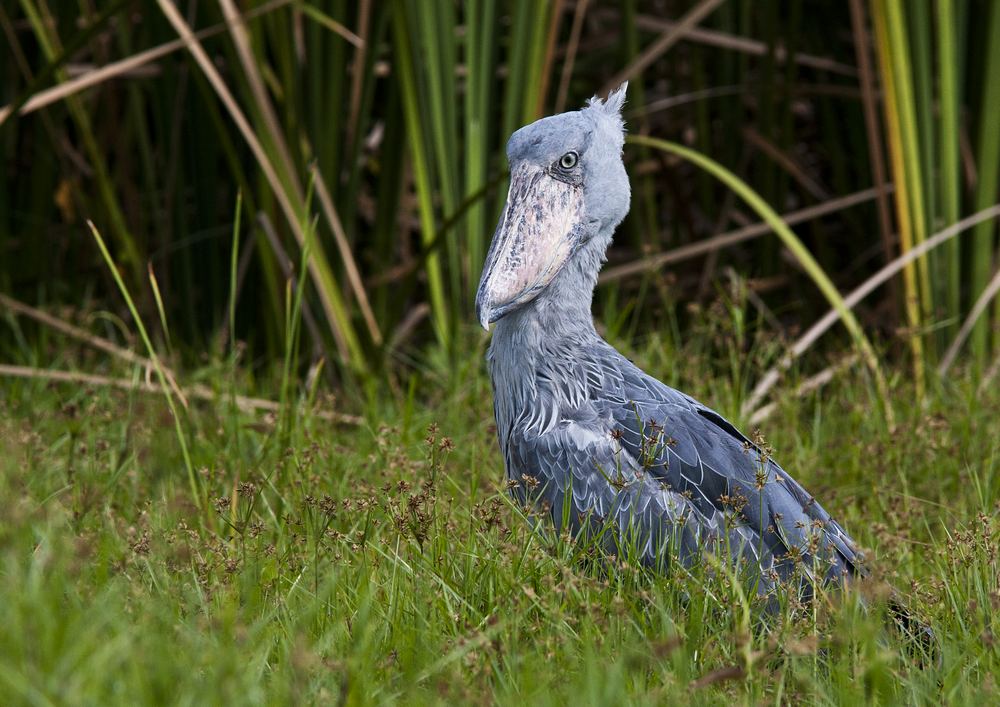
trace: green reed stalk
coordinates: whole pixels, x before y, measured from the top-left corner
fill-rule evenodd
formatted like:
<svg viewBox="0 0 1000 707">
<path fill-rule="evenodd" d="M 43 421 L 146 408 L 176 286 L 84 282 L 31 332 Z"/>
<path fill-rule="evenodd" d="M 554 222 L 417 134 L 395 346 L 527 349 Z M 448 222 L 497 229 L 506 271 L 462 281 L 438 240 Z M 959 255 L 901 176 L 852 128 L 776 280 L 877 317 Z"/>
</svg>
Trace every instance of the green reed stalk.
<svg viewBox="0 0 1000 707">
<path fill-rule="evenodd" d="M 914 158 L 914 153 L 906 150 L 903 124 L 904 120 L 899 104 L 900 90 L 896 84 L 906 81 L 906 76 L 899 76 L 897 63 L 893 61 L 893 46 L 888 28 L 886 9 L 880 0 L 876 0 L 872 5 L 875 44 L 883 81 L 883 109 L 889 146 L 888 151 L 895 189 L 895 202 L 900 243 L 900 252 L 904 254 L 915 246 L 914 212 L 911 192 L 913 188 L 912 172 L 907 165 L 907 157 Z M 911 264 L 904 271 L 904 293 L 907 322 L 910 329 L 908 339 L 913 357 L 914 375 L 918 396 L 922 398 L 925 387 L 925 364 L 923 341 L 919 333 L 923 323 L 917 270 Z"/>
<path fill-rule="evenodd" d="M 414 65 L 414 57 L 409 32 L 405 5 L 397 1 L 393 7 L 393 31 L 396 60 L 398 65 L 398 80 L 402 89 L 404 115 L 413 165 L 413 176 L 416 187 L 422 241 L 425 246 L 432 242 L 435 232 L 434 199 L 434 184 L 428 152 L 424 141 L 425 127 L 420 99 L 420 88 Z M 446 349 L 450 349 L 452 339 L 451 322 L 441 260 L 439 253 L 432 253 L 427 257 L 426 268 L 430 296 L 431 316 L 438 342 Z"/>
<path fill-rule="evenodd" d="M 940 128 L 937 132 L 938 143 L 937 154 L 941 202 L 941 217 L 945 223 L 955 223 L 959 220 L 961 203 L 960 199 L 959 120 L 961 105 L 956 47 L 955 9 L 953 0 L 937 0 L 936 9 L 938 92 L 938 102 L 940 109 Z M 946 264 L 940 274 L 944 279 L 944 301 L 937 303 L 939 307 L 943 306 L 946 316 L 954 322 L 947 328 L 950 335 L 957 333 L 961 310 L 961 248 L 958 240 L 952 240 L 943 248 L 939 259 Z"/>
<path fill-rule="evenodd" d="M 974 198 L 974 209 L 979 210 L 997 202 L 1000 183 L 1000 3 L 992 2 L 990 6 L 983 61 L 982 84 L 982 96 L 979 112 L 979 130 L 976 162 L 978 177 Z M 973 235 L 970 289 L 976 295 L 985 289 L 991 277 L 992 268 L 999 251 L 995 241 L 996 226 L 992 223 L 984 223 L 977 227 Z M 971 336 L 971 348 L 977 362 L 985 362 L 990 343 L 990 317 L 984 317 L 976 324 Z M 1000 332 L 994 332 L 992 339 L 993 349 L 1000 349 Z M 994 321 L 1000 324 L 1000 301 L 994 307 Z"/>
</svg>

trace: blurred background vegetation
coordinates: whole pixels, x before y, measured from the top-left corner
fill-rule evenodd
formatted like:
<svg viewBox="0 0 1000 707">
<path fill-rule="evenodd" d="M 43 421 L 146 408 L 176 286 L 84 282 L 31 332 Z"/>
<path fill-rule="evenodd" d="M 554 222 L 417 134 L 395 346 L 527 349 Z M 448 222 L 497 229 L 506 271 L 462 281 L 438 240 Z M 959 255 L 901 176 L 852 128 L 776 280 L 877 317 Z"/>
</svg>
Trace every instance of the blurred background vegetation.
<svg viewBox="0 0 1000 707">
<path fill-rule="evenodd" d="M 35 367 L 87 365 L 85 361 L 52 361 L 45 326 L 14 314 L 18 302 L 33 305 L 108 339 L 129 344 L 136 326 L 85 222 L 94 221 L 161 354 L 188 368 L 238 353 L 249 372 L 271 370 L 292 357 L 296 372 L 324 359 L 324 373 L 340 384 L 447 367 L 483 344 L 472 314 L 472 295 L 506 189 L 503 147 L 512 130 L 543 115 L 579 107 L 586 98 L 630 80 L 626 117 L 630 135 L 664 138 L 719 162 L 783 217 L 839 292 L 846 295 L 907 253 L 914 257 L 869 296 L 848 301 L 883 361 L 896 361 L 914 376 L 917 390 L 958 356 L 984 375 L 995 375 L 1000 342 L 997 208 L 1000 197 L 1000 3 L 985 0 L 778 2 L 727 0 L 535 1 L 199 0 L 13 0 L 0 6 L 0 266 L 1 358 Z M 631 214 L 619 231 L 597 297 L 598 316 L 611 335 L 636 340 L 660 329 L 684 339 L 694 312 L 738 284 L 748 323 L 783 345 L 784 365 L 811 347 L 815 336 L 797 337 L 830 307 L 813 270 L 777 239 L 757 208 L 696 163 L 647 142 L 631 141 L 624 152 L 634 191 Z M 300 292 L 303 327 L 289 325 Z M 849 339 L 832 337 L 831 349 L 844 349 Z"/>
</svg>

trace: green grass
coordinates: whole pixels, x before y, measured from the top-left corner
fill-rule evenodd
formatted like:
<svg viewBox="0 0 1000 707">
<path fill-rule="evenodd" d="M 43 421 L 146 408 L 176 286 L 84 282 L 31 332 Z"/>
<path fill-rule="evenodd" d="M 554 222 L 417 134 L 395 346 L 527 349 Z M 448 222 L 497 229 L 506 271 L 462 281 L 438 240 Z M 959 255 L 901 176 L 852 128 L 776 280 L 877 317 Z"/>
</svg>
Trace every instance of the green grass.
<svg viewBox="0 0 1000 707">
<path fill-rule="evenodd" d="M 806 401 L 787 400 L 763 429 L 785 467 L 808 486 L 871 553 L 876 574 L 902 591 L 940 637 L 941 665 L 918 668 L 897 637 L 883 630 L 882 581 L 864 589 L 871 611 L 833 597 L 761 631 L 741 607 L 738 591 L 705 571 L 653 578 L 626 564 L 595 573 L 578 559 L 584 549 L 534 533 L 502 488 L 502 464 L 494 436 L 489 386 L 479 355 L 469 352 L 457 371 L 426 364 L 416 394 L 378 394 L 367 404 L 362 427 L 334 425 L 318 416 L 330 401 L 293 400 L 279 420 L 235 413 L 224 384 L 217 404 L 194 406 L 182 419 L 193 462 L 212 503 L 199 512 L 168 408 L 160 396 L 24 381 L 0 382 L 0 673 L 5 704 L 405 704 L 514 703 L 545 704 L 784 703 L 994 703 L 1000 666 L 1000 593 L 997 549 L 1000 544 L 1000 393 L 977 396 L 970 380 L 930 393 L 926 411 L 898 403 L 899 430 L 887 433 L 861 371 Z M 683 346 L 655 338 L 630 353 L 653 373 L 731 414 L 739 406 L 743 377 L 721 355 L 743 330 L 708 318 L 704 335 Z M 890 376 L 891 393 L 900 403 L 914 395 L 906 376 Z M 228 381 L 229 362 L 198 373 L 200 377 Z M 762 345 L 742 365 L 758 365 L 775 351 Z M 241 388 L 252 385 L 243 371 L 234 372 Z"/>
</svg>

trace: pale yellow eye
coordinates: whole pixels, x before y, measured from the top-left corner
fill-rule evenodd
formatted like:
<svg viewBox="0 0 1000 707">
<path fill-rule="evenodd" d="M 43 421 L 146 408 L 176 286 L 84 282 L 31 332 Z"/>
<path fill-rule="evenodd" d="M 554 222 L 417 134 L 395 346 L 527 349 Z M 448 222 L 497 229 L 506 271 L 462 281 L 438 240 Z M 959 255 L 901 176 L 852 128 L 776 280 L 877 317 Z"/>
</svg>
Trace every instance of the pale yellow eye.
<svg viewBox="0 0 1000 707">
<path fill-rule="evenodd" d="M 577 165 L 578 158 L 577 152 L 571 151 L 564 154 L 560 159 L 560 166 L 564 169 L 571 169 Z"/>
</svg>

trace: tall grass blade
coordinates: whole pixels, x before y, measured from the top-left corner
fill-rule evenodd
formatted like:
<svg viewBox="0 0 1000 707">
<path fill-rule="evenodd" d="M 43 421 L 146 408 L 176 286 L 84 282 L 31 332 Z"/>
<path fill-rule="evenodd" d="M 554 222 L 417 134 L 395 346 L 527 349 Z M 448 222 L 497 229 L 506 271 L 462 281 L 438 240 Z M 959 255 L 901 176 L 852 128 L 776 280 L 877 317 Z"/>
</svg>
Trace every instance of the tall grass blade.
<svg viewBox="0 0 1000 707">
<path fill-rule="evenodd" d="M 373 343 L 378 347 L 382 344 L 383 338 L 366 293 L 356 261 L 347 239 L 341 220 L 319 168 L 314 164 L 311 169 L 311 177 L 322 211 L 333 234 L 336 245 L 346 272 L 348 281 L 354 294 Z"/>
<path fill-rule="evenodd" d="M 204 506 L 199 483 L 189 451 L 186 434 L 181 424 L 181 417 L 175 403 L 172 391 L 163 367 L 140 316 L 134 301 L 119 272 L 118 267 L 107 248 L 104 241 L 95 225 L 88 221 L 88 225 L 104 260 L 118 288 L 128 307 L 147 352 L 148 357 L 152 362 L 158 378 L 163 395 L 171 414 L 187 472 L 188 480 L 193 499 L 199 510 Z"/>
<path fill-rule="evenodd" d="M 162 296 L 158 282 L 151 263 L 147 267 L 149 281 L 160 320 L 161 327 L 163 332 L 168 353 L 172 352 L 172 346 L 170 332 Z"/>
</svg>

